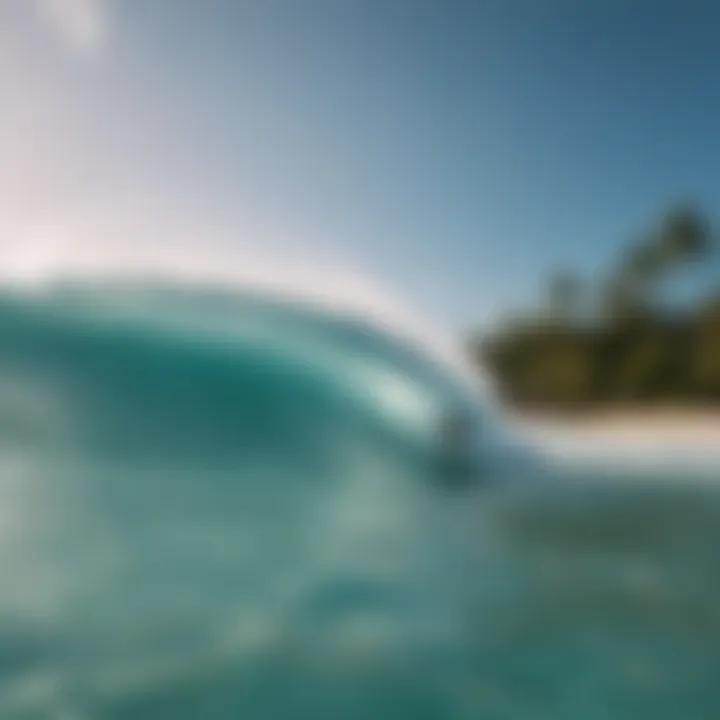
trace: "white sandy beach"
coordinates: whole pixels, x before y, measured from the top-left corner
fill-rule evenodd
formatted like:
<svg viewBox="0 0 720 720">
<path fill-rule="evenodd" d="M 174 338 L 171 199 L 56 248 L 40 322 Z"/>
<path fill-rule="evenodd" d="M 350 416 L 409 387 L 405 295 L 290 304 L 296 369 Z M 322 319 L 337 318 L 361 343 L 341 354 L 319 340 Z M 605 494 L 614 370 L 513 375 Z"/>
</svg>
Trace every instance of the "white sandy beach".
<svg viewBox="0 0 720 720">
<path fill-rule="evenodd" d="M 595 460 L 613 463 L 631 463 L 657 467 L 700 467 L 720 470 L 720 410 L 672 409 L 651 410 L 621 410 L 601 412 L 578 416 L 561 416 L 524 415 L 514 417 L 513 421 L 526 437 L 553 455 L 568 460 Z"/>
<path fill-rule="evenodd" d="M 661 442 L 680 443 L 701 447 L 715 447 L 720 451 L 720 410 L 708 410 L 660 409 L 656 410 L 622 410 L 602 412 L 578 416 L 518 416 L 514 418 L 519 424 L 533 432 L 569 435 L 574 437 L 620 444 L 655 443 Z"/>
</svg>

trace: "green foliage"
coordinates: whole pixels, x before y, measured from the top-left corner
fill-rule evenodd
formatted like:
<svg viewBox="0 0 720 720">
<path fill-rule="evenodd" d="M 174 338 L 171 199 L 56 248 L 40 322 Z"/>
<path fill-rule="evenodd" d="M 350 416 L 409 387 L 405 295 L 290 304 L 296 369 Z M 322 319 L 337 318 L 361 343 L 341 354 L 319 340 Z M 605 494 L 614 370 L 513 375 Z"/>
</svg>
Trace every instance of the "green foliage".
<svg viewBox="0 0 720 720">
<path fill-rule="evenodd" d="M 696 326 L 695 350 L 688 368 L 689 380 L 693 388 L 699 396 L 710 398 L 720 398 L 720 298 L 712 298 L 698 315 Z"/>
<path fill-rule="evenodd" d="M 706 258 L 713 251 L 710 227 L 705 217 L 694 209 L 681 208 L 668 213 L 654 231 L 624 252 L 615 272 L 593 292 L 599 303 L 594 318 L 580 322 L 576 311 L 580 298 L 589 295 L 571 273 L 560 273 L 551 280 L 543 306 L 522 323 L 508 323 L 475 347 L 475 356 L 494 372 L 501 390 L 510 402 L 522 406 L 581 408 L 613 403 L 663 403 L 720 401 L 720 295 L 681 313 L 661 310 L 656 302 L 659 284 L 680 266 Z"/>
<path fill-rule="evenodd" d="M 708 223 L 701 213 L 691 208 L 678 208 L 665 217 L 658 235 L 658 245 L 661 249 L 666 260 L 672 263 L 695 259 L 708 251 L 710 243 L 710 231 Z"/>
</svg>

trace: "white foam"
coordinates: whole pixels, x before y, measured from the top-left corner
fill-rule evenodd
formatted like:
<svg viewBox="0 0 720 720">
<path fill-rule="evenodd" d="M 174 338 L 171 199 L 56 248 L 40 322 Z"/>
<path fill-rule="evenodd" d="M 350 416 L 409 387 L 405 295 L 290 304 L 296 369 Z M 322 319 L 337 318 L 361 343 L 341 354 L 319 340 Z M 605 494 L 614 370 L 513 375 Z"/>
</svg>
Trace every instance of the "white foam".
<svg viewBox="0 0 720 720">
<path fill-rule="evenodd" d="M 453 377 L 478 401 L 490 404 L 494 395 L 491 381 L 470 364 L 458 345 L 457 339 L 438 329 L 410 309 L 407 303 L 382 287 L 361 271 L 347 266 L 295 261 L 290 262 L 254 256 L 203 255 L 183 247 L 174 248 L 172 254 L 145 249 L 140 253 L 122 249 L 68 248 L 62 243 L 47 243 L 4 253 L 0 265 L 0 279 L 18 289 L 39 293 L 62 281 L 101 284 L 105 282 L 159 282 L 191 287 L 224 289 L 252 293 L 335 313 L 364 322 L 399 339 L 417 351 L 428 356 L 452 373 Z"/>
</svg>

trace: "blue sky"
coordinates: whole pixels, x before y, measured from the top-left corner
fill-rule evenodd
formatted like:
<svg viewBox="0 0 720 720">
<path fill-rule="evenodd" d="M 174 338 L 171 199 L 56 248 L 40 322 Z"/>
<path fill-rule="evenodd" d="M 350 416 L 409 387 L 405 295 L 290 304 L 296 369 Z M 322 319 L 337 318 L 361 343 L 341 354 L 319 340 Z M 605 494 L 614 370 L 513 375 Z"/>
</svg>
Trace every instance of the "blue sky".
<svg viewBox="0 0 720 720">
<path fill-rule="evenodd" d="M 605 270 L 625 240 L 642 231 L 668 203 L 689 198 L 716 213 L 720 173 L 720 45 L 717 40 L 720 12 L 711 2 L 619 0 L 159 0 L 5 0 L 0 8 L 0 234 L 6 238 L 5 262 L 17 264 L 50 254 L 154 253 L 167 258 L 189 250 L 241 264 L 261 257 L 356 269 L 452 329 L 489 322 L 500 312 L 532 303 L 550 269 L 569 267 L 591 277 Z"/>
</svg>

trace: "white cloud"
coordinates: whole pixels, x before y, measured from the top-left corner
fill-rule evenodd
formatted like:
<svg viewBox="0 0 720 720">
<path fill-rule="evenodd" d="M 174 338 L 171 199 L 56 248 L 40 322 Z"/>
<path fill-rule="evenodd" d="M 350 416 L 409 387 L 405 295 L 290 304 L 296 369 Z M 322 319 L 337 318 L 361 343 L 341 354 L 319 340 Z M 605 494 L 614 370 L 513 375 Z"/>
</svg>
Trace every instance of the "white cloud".
<svg viewBox="0 0 720 720">
<path fill-rule="evenodd" d="M 71 49 L 84 54 L 94 53 L 100 50 L 105 43 L 107 32 L 107 7 L 106 0 L 36 0 L 41 15 L 50 26 Z"/>
</svg>

